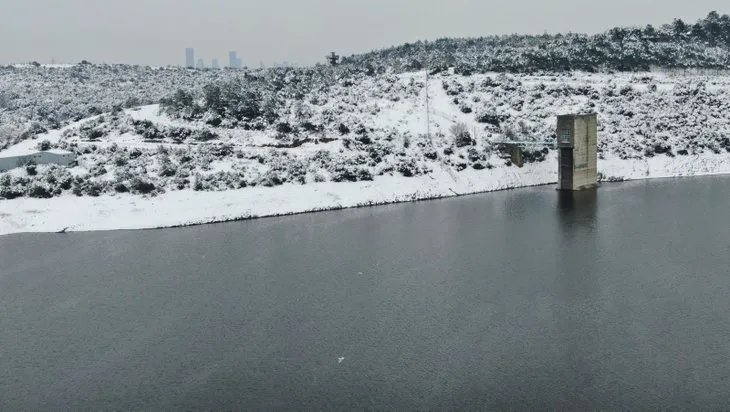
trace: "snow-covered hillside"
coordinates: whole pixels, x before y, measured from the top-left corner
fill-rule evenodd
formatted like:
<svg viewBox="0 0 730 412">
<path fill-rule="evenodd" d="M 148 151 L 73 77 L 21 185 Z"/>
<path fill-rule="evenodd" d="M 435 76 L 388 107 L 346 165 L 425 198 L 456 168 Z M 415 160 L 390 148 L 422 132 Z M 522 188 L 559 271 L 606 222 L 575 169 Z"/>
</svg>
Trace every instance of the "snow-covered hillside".
<svg viewBox="0 0 730 412">
<path fill-rule="evenodd" d="M 0 150 L 9 144 L 48 130 L 56 129 L 78 120 L 109 111 L 116 107 L 124 108 L 156 103 L 171 91 L 179 88 L 192 89 L 201 84 L 229 75 L 228 71 L 189 70 L 178 68 L 158 68 L 124 65 L 80 65 L 64 65 L 36 66 L 30 65 L 0 66 Z"/>
<path fill-rule="evenodd" d="M 692 23 L 677 19 L 659 26 L 652 25 L 628 27 L 616 27 L 597 34 L 563 33 L 531 35 L 523 34 L 500 35 L 475 38 L 440 38 L 431 42 L 418 41 L 344 58 L 344 63 L 357 67 L 366 67 L 376 72 L 384 68 L 407 72 L 429 67 L 437 71 L 453 66 L 458 74 L 494 72 L 531 73 L 540 71 L 559 72 L 578 70 L 591 72 L 612 70 L 621 71 L 648 71 L 652 67 L 710 69 L 730 69 L 730 16 L 713 11 L 704 18 Z"/>
<path fill-rule="evenodd" d="M 446 71 L 429 77 L 424 71 L 397 75 L 303 69 L 284 69 L 270 72 L 228 71 L 191 83 L 170 84 L 163 103 L 130 108 L 118 106 L 55 131 L 38 133 L 8 149 L 31 148 L 46 140 L 51 147 L 78 152 L 78 166 L 68 169 L 51 166 L 31 166 L 0 174 L 0 216 L 0 233 L 24 231 L 85 230 L 168 226 L 455 195 L 556 182 L 557 158 L 548 145 L 534 144 L 525 155 L 527 163 L 522 169 L 512 164 L 497 142 L 505 140 L 554 141 L 555 115 L 596 111 L 599 115 L 599 170 L 604 180 L 730 173 L 730 76 L 705 76 L 664 73 L 604 74 L 571 73 L 540 75 L 489 74 L 465 76 Z"/>
</svg>

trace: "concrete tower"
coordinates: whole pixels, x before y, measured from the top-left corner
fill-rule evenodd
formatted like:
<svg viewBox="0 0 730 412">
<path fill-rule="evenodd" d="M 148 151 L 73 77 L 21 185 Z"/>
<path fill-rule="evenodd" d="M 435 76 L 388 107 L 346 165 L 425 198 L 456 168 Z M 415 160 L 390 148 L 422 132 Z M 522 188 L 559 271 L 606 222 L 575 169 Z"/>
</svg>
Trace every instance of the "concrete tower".
<svg viewBox="0 0 730 412">
<path fill-rule="evenodd" d="M 587 115 L 566 115 L 558 116 L 557 127 L 557 132 L 559 152 L 559 175 L 558 190 L 580 190 L 597 187 L 597 115 L 592 113 Z"/>
</svg>

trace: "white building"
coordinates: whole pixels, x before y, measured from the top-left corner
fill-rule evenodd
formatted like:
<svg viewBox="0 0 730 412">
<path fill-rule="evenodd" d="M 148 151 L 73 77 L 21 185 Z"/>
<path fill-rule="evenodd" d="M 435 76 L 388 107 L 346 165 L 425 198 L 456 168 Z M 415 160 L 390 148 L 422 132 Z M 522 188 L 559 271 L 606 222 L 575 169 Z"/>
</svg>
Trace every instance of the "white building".
<svg viewBox="0 0 730 412">
<path fill-rule="evenodd" d="M 189 68 L 194 68 L 195 66 L 195 53 L 193 48 L 187 48 L 186 51 L 186 67 Z"/>
<path fill-rule="evenodd" d="M 231 68 L 238 69 L 242 68 L 242 63 L 241 59 L 237 57 L 237 52 L 233 51 L 232 51 L 230 52 L 229 53 L 229 67 Z"/>
<path fill-rule="evenodd" d="M 76 155 L 71 152 L 55 149 L 45 151 L 15 150 L 11 149 L 0 153 L 0 172 L 4 172 L 14 168 L 20 167 L 26 164 L 31 163 L 39 165 L 44 164 L 56 164 L 67 167 L 73 165 L 76 160 Z"/>
</svg>

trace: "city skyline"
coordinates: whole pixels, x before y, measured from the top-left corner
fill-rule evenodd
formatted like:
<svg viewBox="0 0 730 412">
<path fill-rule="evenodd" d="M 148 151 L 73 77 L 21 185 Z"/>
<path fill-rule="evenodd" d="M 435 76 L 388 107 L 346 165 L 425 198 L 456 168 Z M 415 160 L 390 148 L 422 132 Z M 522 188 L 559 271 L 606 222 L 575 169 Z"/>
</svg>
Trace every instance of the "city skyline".
<svg viewBox="0 0 730 412">
<path fill-rule="evenodd" d="M 199 69 L 208 67 L 206 64 L 206 59 L 202 57 L 195 58 L 196 54 L 194 47 L 189 47 L 185 49 L 185 67 L 190 68 L 197 68 Z M 243 67 L 242 61 L 238 56 L 236 51 L 228 51 L 228 64 L 226 67 L 239 69 Z M 216 57 L 212 57 L 210 60 L 210 68 L 216 69 L 220 68 L 220 60 Z"/>
<path fill-rule="evenodd" d="M 195 59 L 195 48 L 189 47 L 185 49 L 185 66 L 188 68 L 196 68 L 200 69 L 207 68 L 219 69 L 221 68 L 219 59 L 214 57 L 210 59 L 210 66 L 206 65 L 206 59 L 201 57 Z M 237 51 L 228 51 L 228 65 L 224 67 L 239 69 L 245 67 L 251 67 L 249 66 L 244 66 L 240 57 L 238 57 Z M 296 66 L 287 60 L 279 62 L 273 62 L 270 66 L 277 67 L 291 67 Z M 260 63 L 261 67 L 265 66 L 262 61 Z"/>
</svg>

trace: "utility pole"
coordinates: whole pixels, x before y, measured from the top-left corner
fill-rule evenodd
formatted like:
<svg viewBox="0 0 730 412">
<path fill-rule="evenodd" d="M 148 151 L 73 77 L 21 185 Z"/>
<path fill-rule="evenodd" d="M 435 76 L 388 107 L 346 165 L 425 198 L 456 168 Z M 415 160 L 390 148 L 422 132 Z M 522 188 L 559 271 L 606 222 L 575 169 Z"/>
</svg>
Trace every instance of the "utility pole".
<svg viewBox="0 0 730 412">
<path fill-rule="evenodd" d="M 425 86 L 426 102 L 426 113 L 427 133 L 427 137 L 431 142 L 430 125 L 430 109 L 429 86 L 429 61 L 427 49 L 427 41 L 424 40 L 424 53 L 426 74 L 425 73 L 426 82 Z"/>
</svg>

